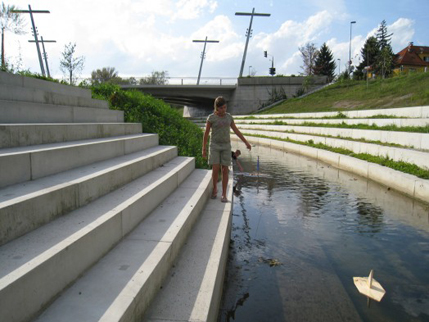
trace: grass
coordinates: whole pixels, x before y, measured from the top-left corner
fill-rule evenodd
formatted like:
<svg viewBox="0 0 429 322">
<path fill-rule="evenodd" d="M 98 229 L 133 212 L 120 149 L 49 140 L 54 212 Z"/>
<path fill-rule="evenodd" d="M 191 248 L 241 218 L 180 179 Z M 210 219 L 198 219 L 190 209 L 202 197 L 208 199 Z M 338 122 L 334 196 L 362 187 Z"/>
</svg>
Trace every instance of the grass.
<svg viewBox="0 0 429 322">
<path fill-rule="evenodd" d="M 308 122 L 304 122 L 300 124 L 290 124 L 286 122 L 281 121 L 277 121 L 266 123 L 262 123 L 252 122 L 251 124 L 277 125 L 303 126 L 312 127 L 342 128 L 361 129 L 370 130 L 393 131 L 405 132 L 422 133 L 429 133 L 429 125 L 424 126 L 420 127 L 414 126 L 399 127 L 395 125 L 378 126 L 374 124 L 350 124 L 342 123 L 338 124 L 320 123 Z"/>
<path fill-rule="evenodd" d="M 256 135 L 247 133 L 244 135 L 249 136 L 272 139 L 280 141 L 291 142 L 291 143 L 309 146 L 316 148 L 330 151 L 341 154 L 350 156 L 359 159 L 374 163 L 391 168 L 395 170 L 410 174 L 418 177 L 424 179 L 429 179 L 429 171 L 419 167 L 417 165 L 401 161 L 394 161 L 388 157 L 384 157 L 376 156 L 364 153 L 355 153 L 352 151 L 343 148 L 339 148 L 331 147 L 327 145 L 320 143 L 315 143 L 311 140 L 305 142 L 297 141 L 289 139 L 283 139 L 269 136 L 261 135 Z"/>
<path fill-rule="evenodd" d="M 296 113 L 319 112 L 334 111 L 338 112 L 350 110 L 377 109 L 418 106 L 429 105 L 429 73 L 417 73 L 404 76 L 399 76 L 387 79 L 373 80 L 369 81 L 367 86 L 366 81 L 358 81 L 350 80 L 338 82 L 310 95 L 303 98 L 296 98 L 290 99 L 272 108 L 263 111 L 258 114 Z"/>
<path fill-rule="evenodd" d="M 367 140 L 362 138 L 360 139 L 349 137 L 343 137 L 339 135 L 337 136 L 328 135 L 324 135 L 312 133 L 311 136 L 324 137 L 352 141 L 365 143 L 374 144 L 390 147 L 394 147 L 406 149 L 414 149 L 414 146 L 405 146 L 398 144 L 394 143 L 382 142 L 378 140 Z M 270 130 L 270 132 L 286 133 L 297 134 L 309 135 L 308 133 L 302 132 L 298 132 L 293 130 L 289 131 L 282 131 Z M 279 139 L 276 137 L 271 137 L 277 139 Z M 242 130 L 245 131 L 245 129 Z"/>
</svg>

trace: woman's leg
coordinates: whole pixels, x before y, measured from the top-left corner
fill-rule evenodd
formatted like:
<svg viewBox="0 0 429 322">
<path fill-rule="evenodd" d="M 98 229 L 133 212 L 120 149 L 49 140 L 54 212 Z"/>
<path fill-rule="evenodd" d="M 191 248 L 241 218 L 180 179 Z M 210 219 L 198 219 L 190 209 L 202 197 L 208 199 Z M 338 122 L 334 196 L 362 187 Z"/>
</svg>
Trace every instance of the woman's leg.
<svg viewBox="0 0 429 322">
<path fill-rule="evenodd" d="M 228 177 L 229 171 L 228 166 L 222 165 L 222 199 L 226 198 L 227 189 L 228 181 Z"/>
<path fill-rule="evenodd" d="M 218 164 L 214 164 L 212 167 L 212 178 L 213 186 L 212 197 L 215 197 L 217 193 L 217 186 L 219 171 L 220 165 Z"/>
</svg>

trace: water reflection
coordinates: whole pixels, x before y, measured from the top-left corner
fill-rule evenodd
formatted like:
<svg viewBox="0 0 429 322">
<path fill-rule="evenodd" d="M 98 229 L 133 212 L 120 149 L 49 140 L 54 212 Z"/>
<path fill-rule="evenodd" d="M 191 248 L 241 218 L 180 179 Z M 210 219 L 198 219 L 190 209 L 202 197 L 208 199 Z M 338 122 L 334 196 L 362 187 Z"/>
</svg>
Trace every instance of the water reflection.
<svg viewBox="0 0 429 322">
<path fill-rule="evenodd" d="M 235 193 L 232 237 L 224 297 L 219 320 L 224 321 L 429 321 L 429 275 L 427 269 L 429 262 L 429 210 L 428 206 L 374 183 L 307 158 L 263 147 L 256 147 L 242 156 L 240 162 L 244 168 L 244 173 L 236 173 L 237 189 Z M 387 294 L 381 303 L 373 303 L 369 309 L 365 298 L 358 293 L 352 281 L 352 276 L 366 276 L 373 268 L 378 281 L 385 287 Z M 260 173 L 256 172 L 256 158 L 260 156 Z"/>
</svg>

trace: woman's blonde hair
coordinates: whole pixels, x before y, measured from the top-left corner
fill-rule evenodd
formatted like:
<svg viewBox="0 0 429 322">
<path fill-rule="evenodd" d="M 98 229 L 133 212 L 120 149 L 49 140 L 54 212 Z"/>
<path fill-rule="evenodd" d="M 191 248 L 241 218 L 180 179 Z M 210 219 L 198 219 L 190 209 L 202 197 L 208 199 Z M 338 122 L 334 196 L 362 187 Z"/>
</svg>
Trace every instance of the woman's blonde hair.
<svg viewBox="0 0 429 322">
<path fill-rule="evenodd" d="M 226 101 L 224 97 L 220 96 L 219 96 L 215 99 L 214 104 L 214 112 L 218 111 L 217 110 L 217 108 L 221 107 L 226 104 Z"/>
</svg>

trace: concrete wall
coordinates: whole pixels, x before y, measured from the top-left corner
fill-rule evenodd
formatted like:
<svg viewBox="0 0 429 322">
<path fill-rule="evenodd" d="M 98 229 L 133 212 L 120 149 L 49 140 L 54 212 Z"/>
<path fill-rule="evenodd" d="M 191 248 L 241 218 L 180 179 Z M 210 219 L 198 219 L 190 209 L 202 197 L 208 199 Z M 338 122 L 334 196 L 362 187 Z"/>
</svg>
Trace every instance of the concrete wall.
<svg viewBox="0 0 429 322">
<path fill-rule="evenodd" d="M 256 111 L 263 106 L 261 105 L 270 101 L 272 90 L 284 90 L 288 98 L 292 97 L 296 94 L 297 90 L 301 88 L 306 77 L 255 77 L 239 78 L 237 88 L 234 93 L 228 107 L 230 113 L 237 115 L 248 114 Z M 317 88 L 326 84 L 326 77 L 314 77 L 314 83 L 309 90 Z"/>
</svg>

